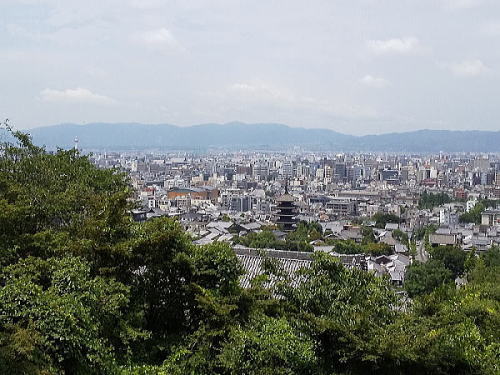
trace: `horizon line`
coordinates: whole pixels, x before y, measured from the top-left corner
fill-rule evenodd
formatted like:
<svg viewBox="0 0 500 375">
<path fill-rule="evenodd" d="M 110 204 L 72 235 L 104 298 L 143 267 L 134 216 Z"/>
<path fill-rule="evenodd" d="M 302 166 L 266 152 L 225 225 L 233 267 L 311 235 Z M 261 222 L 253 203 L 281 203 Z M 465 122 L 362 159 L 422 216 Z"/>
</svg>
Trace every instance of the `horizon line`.
<svg viewBox="0 0 500 375">
<path fill-rule="evenodd" d="M 179 128 L 189 128 L 203 126 L 222 126 L 243 125 L 247 126 L 266 125 L 282 126 L 293 129 L 312 130 L 321 130 L 336 133 L 347 136 L 357 137 L 376 136 L 395 134 L 404 134 L 428 131 L 431 132 L 455 132 L 459 133 L 474 132 L 499 133 L 500 130 L 457 129 L 441 129 L 421 128 L 412 130 L 400 131 L 391 131 L 379 133 L 355 134 L 346 133 L 325 127 L 311 127 L 297 126 L 276 122 L 254 122 L 232 121 L 220 123 L 214 122 L 210 122 L 186 125 L 181 125 L 169 123 L 154 123 L 132 122 L 104 122 L 94 121 L 92 122 L 81 123 L 71 122 L 64 122 L 56 124 L 38 126 L 17 130 L 25 131 L 62 126 L 82 126 L 82 127 L 94 125 L 115 125 L 152 126 L 171 126 Z"/>
</svg>

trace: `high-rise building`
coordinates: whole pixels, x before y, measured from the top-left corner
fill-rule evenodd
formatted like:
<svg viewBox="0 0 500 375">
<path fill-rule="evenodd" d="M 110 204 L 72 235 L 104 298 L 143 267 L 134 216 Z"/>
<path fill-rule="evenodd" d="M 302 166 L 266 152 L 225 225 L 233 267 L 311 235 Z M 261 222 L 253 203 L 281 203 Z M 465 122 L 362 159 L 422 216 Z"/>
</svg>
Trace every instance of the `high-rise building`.
<svg viewBox="0 0 500 375">
<path fill-rule="evenodd" d="M 347 175 L 347 170 L 346 165 L 345 163 L 341 163 L 337 162 L 339 163 L 335 163 L 334 176 L 335 180 L 338 181 L 342 181 L 346 179 Z"/>
</svg>

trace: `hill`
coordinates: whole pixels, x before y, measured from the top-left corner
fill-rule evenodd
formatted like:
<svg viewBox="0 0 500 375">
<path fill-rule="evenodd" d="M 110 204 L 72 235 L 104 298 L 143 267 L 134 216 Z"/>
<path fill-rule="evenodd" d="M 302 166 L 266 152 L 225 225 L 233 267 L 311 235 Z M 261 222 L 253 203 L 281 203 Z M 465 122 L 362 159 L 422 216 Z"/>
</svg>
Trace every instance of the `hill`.
<svg viewBox="0 0 500 375">
<path fill-rule="evenodd" d="M 85 149 L 130 150 L 204 150 L 212 148 L 239 149 L 257 149 L 280 150 L 294 145 L 311 150 L 365 151 L 411 152 L 500 152 L 500 132 L 480 131 L 421 130 L 402 133 L 390 133 L 378 135 L 352 136 L 326 129 L 310 129 L 290 127 L 285 125 L 272 123 L 248 124 L 234 122 L 226 124 L 206 124 L 184 127 L 167 124 L 150 125 L 133 123 L 94 123 L 85 125 L 65 124 L 36 128 L 29 130 L 35 143 L 51 148 L 60 147 L 67 148 L 72 147 L 74 138 L 78 137 L 81 147 Z"/>
</svg>

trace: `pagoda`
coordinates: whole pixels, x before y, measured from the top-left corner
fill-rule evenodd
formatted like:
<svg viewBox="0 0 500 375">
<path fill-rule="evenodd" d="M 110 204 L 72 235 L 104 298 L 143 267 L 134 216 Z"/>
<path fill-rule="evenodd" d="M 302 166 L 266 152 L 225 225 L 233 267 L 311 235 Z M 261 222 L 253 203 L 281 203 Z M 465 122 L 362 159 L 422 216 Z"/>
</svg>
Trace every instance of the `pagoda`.
<svg viewBox="0 0 500 375">
<path fill-rule="evenodd" d="M 277 198 L 277 206 L 278 214 L 277 212 L 278 219 L 276 222 L 276 224 L 281 226 L 284 231 L 293 231 L 295 227 L 297 221 L 296 217 L 297 213 L 295 204 L 293 196 L 288 193 L 288 184 L 286 184 L 285 189 L 285 194 Z"/>
</svg>

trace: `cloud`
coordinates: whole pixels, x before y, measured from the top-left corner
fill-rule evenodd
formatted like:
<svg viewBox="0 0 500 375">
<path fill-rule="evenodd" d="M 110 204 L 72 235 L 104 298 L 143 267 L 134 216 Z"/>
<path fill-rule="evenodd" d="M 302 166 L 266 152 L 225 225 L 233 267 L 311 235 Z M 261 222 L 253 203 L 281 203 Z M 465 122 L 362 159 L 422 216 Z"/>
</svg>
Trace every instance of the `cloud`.
<svg viewBox="0 0 500 375">
<path fill-rule="evenodd" d="M 485 24 L 481 26 L 480 31 L 483 35 L 492 36 L 500 36 L 500 21 L 495 21 L 497 22 L 490 22 Z"/>
<path fill-rule="evenodd" d="M 411 54 L 416 52 L 420 47 L 420 42 L 417 37 L 409 36 L 411 37 L 395 38 L 384 40 L 370 40 L 367 42 L 368 48 L 372 51 L 377 54 Z"/>
<path fill-rule="evenodd" d="M 87 89 L 81 88 L 70 89 L 62 90 L 47 89 L 40 91 L 40 99 L 47 102 L 70 103 L 87 103 L 91 104 L 108 105 L 117 102 L 112 98 L 94 93 Z"/>
<path fill-rule="evenodd" d="M 157 48 L 178 48 L 179 44 L 177 40 L 169 30 L 165 28 L 159 28 L 161 29 L 148 30 L 141 32 L 137 33 L 132 37 L 133 41 L 150 47 Z"/>
<path fill-rule="evenodd" d="M 12 36 L 14 37 L 18 37 L 35 40 L 40 39 L 40 35 L 36 33 L 27 29 L 16 24 L 7 24 L 5 28 L 8 33 Z"/>
<path fill-rule="evenodd" d="M 383 88 L 388 86 L 389 85 L 389 81 L 381 77 L 376 77 L 369 75 L 365 75 L 364 77 L 360 79 L 360 83 L 369 87 L 378 88 Z"/>
<path fill-rule="evenodd" d="M 228 89 L 230 100 L 239 100 L 246 105 L 250 103 L 267 108 L 269 106 L 279 109 L 305 111 L 349 118 L 368 117 L 373 117 L 377 116 L 376 112 L 372 109 L 358 106 L 346 102 L 341 99 L 321 98 L 308 96 L 295 93 L 291 90 L 280 87 L 261 81 L 254 81 L 252 82 L 241 82 L 230 85 Z"/>
<path fill-rule="evenodd" d="M 468 9 L 476 7 L 482 4 L 482 0 L 442 0 L 443 4 L 443 6 L 447 9 L 455 10 L 460 9 Z"/>
<path fill-rule="evenodd" d="M 457 76 L 466 77 L 473 77 L 478 76 L 488 71 L 487 67 L 481 60 L 478 59 L 474 60 L 469 60 L 460 62 L 450 63 L 441 64 L 441 66 L 447 69 Z"/>
<path fill-rule="evenodd" d="M 152 10 L 160 8 L 165 4 L 163 0 L 131 0 L 130 3 L 131 7 L 136 9 L 143 10 Z"/>
<path fill-rule="evenodd" d="M 229 90 L 236 93 L 249 97 L 253 97 L 267 99 L 274 99 L 287 102 L 294 101 L 294 95 L 287 90 L 273 86 L 263 82 L 254 82 L 250 83 L 246 82 L 239 82 L 241 83 L 236 83 L 229 86 Z"/>
</svg>

